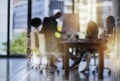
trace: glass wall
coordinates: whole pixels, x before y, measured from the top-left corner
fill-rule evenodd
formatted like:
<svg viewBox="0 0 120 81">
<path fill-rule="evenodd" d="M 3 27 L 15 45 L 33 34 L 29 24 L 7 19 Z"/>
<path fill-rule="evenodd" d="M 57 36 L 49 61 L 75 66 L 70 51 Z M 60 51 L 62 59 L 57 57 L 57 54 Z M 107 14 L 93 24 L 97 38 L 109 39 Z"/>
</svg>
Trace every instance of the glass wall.
<svg viewBox="0 0 120 81">
<path fill-rule="evenodd" d="M 0 55 L 6 55 L 7 53 L 7 27 L 8 27 L 7 25 L 8 21 L 7 23 L 8 19 L 7 13 L 8 9 L 8 0 L 0 0 Z"/>
<path fill-rule="evenodd" d="M 80 0 L 79 11 L 80 9 L 80 28 L 81 26 L 80 30 L 83 32 L 85 32 L 87 27 L 87 24 L 90 20 L 95 21 L 96 21 L 96 0 Z"/>
<path fill-rule="evenodd" d="M 27 14 L 28 10 L 28 0 L 11 0 L 11 10 L 10 8 L 11 13 L 10 20 L 11 18 L 10 35 L 10 55 L 25 55 L 27 50 L 27 44 L 26 40 L 27 41 L 26 37 L 28 24 L 27 21 L 28 23 L 28 12 Z M 43 20 L 44 17 L 47 16 L 48 16 L 48 10 L 49 12 L 48 5 L 49 1 L 47 0 L 31 0 L 32 2 L 32 13 L 31 17 L 33 18 L 37 17 Z"/>
<path fill-rule="evenodd" d="M 28 17 L 28 0 L 11 0 L 11 14 L 10 18 L 11 16 L 10 20 L 11 18 L 10 34 L 10 55 L 25 55 L 26 53 L 27 46 L 25 45 L 27 44 L 26 40 L 26 36 L 28 24 L 27 22 L 28 20 L 27 21 Z M 32 2 L 32 13 L 31 17 L 33 18 L 37 17 L 43 20 L 43 19 L 46 15 L 47 17 L 49 13 L 49 6 L 48 8 L 49 2 L 49 0 L 31 0 Z"/>
<path fill-rule="evenodd" d="M 25 55 L 26 53 L 26 39 L 27 25 L 27 18 L 28 6 L 27 8 L 28 4 L 27 1 L 29 0 L 10 0 L 11 2 L 10 1 L 11 6 L 10 13 L 11 11 L 11 15 L 10 18 L 11 16 L 10 20 L 11 18 L 10 25 L 11 25 L 10 28 L 10 55 Z"/>
<path fill-rule="evenodd" d="M 105 26 L 105 19 L 108 15 L 112 15 L 112 5 L 111 0 L 108 1 L 104 0 L 74 0 L 74 5 L 73 5 L 73 0 L 32 0 L 32 18 L 37 17 L 41 18 L 43 20 L 44 17 L 48 16 L 53 15 L 55 11 L 60 10 L 62 13 L 64 10 L 64 15 L 67 14 L 72 14 L 73 10 L 75 14 L 78 13 L 80 17 L 77 19 L 81 22 L 79 22 L 80 28 L 81 31 L 85 31 L 85 29 L 89 20 L 93 20 L 97 22 L 99 26 Z M 8 0 L 0 0 L 0 55 L 7 55 L 7 47 L 9 46 L 10 55 L 25 55 L 26 53 L 26 47 L 27 49 L 26 40 L 26 36 L 28 24 L 27 25 L 28 9 L 28 0 L 10 0 L 10 26 L 8 26 Z M 58 25 L 59 28 L 61 28 L 62 24 L 62 19 L 60 19 Z M 10 41 L 10 45 L 7 45 L 8 40 L 7 42 L 8 37 L 10 38 L 9 43 Z M 7 36 L 7 32 L 10 31 L 9 36 Z M 8 31 L 8 27 L 10 27 L 9 29 Z M 73 6 L 74 6 L 74 9 L 73 8 Z"/>
</svg>

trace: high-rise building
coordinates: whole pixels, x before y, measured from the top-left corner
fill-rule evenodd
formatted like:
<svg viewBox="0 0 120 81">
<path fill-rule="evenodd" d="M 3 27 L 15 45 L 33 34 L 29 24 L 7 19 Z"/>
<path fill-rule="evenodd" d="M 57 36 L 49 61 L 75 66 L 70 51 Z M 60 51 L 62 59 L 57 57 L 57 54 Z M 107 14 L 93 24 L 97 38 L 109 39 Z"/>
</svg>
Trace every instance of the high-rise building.
<svg viewBox="0 0 120 81">
<path fill-rule="evenodd" d="M 27 16 L 28 18 L 27 13 L 28 10 L 27 9 L 28 4 L 27 1 L 18 1 L 20 2 L 16 2 L 16 5 L 14 2 L 13 16 L 13 29 L 19 29 L 23 28 L 23 29 L 27 27 Z M 32 19 L 34 17 L 38 17 L 42 19 L 46 16 L 48 16 L 48 0 L 33 0 L 32 3 Z"/>
<path fill-rule="evenodd" d="M 63 14 L 63 2 L 65 1 L 61 0 L 50 0 L 49 7 L 49 15 L 53 15 L 56 10 L 60 10 Z"/>
<path fill-rule="evenodd" d="M 11 22 L 12 26 L 11 27 L 13 32 L 12 35 L 12 37 L 18 37 L 18 35 L 22 35 L 20 33 L 28 31 L 27 30 L 27 23 L 28 19 L 27 21 L 28 13 L 28 0 L 13 0 L 13 3 L 10 4 L 13 5 L 13 9 L 11 10 L 13 10 L 12 23 Z M 41 19 L 45 18 L 44 17 L 49 15 L 49 6 L 48 8 L 49 4 L 49 0 L 31 0 L 32 2 L 32 11 L 31 9 L 32 13 L 32 17 L 31 15 L 32 18 L 37 17 Z"/>
</svg>

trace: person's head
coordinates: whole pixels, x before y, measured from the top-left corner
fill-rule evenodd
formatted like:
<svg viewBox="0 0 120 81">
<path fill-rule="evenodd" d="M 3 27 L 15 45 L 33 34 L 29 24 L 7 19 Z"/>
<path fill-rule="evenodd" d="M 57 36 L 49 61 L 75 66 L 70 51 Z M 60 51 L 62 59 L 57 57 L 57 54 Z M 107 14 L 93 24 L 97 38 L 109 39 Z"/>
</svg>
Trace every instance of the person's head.
<svg viewBox="0 0 120 81">
<path fill-rule="evenodd" d="M 106 19 L 106 26 L 109 27 L 115 27 L 115 21 L 114 17 L 110 15 L 110 17 L 109 15 Z"/>
<path fill-rule="evenodd" d="M 41 19 L 36 17 L 36 18 L 31 19 L 31 26 L 36 27 L 34 28 L 38 28 L 41 24 Z"/>
<path fill-rule="evenodd" d="M 91 30 L 95 28 L 98 28 L 97 24 L 93 21 L 90 21 L 87 26 L 87 28 Z"/>
<path fill-rule="evenodd" d="M 54 15 L 56 19 L 60 18 L 62 14 L 60 13 L 62 12 L 58 12 L 54 14 Z"/>
<path fill-rule="evenodd" d="M 94 21 L 90 21 L 87 26 L 87 38 L 97 38 L 98 36 L 98 26 Z"/>
</svg>

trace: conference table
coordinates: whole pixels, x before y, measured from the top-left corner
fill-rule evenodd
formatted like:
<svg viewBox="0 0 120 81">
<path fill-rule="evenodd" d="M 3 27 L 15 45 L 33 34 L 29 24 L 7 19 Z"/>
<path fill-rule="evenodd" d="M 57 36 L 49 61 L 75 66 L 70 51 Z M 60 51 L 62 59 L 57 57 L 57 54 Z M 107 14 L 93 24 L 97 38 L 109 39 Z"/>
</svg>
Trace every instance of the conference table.
<svg viewBox="0 0 120 81">
<path fill-rule="evenodd" d="M 106 43 L 104 40 L 98 39 L 93 40 L 89 39 L 80 39 L 78 40 L 72 40 L 62 41 L 62 43 L 64 47 L 64 57 L 63 61 L 64 59 L 63 63 L 64 61 L 64 66 L 65 78 L 68 79 L 69 77 L 69 69 L 70 71 L 69 66 L 69 48 L 81 48 L 86 49 L 93 48 L 97 49 L 99 56 L 98 72 L 98 77 L 99 79 L 103 79 L 103 75 L 104 63 L 104 49 L 106 45 L 105 43 Z"/>
</svg>

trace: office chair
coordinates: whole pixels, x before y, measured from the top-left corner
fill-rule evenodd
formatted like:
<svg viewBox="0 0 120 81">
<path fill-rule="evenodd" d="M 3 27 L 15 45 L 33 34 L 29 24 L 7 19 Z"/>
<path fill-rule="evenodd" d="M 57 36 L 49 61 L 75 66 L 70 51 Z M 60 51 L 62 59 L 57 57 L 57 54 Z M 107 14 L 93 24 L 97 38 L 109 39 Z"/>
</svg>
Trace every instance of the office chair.
<svg viewBox="0 0 120 81">
<path fill-rule="evenodd" d="M 107 37 L 106 41 L 107 41 L 105 50 L 107 51 L 104 56 L 106 56 L 104 57 L 108 59 L 109 58 L 110 60 L 110 54 L 108 53 L 113 52 L 111 51 L 115 48 L 108 48 L 110 47 L 114 47 L 114 41 L 113 36 L 109 35 L 111 36 Z M 92 73 L 95 74 L 97 71 L 98 73 L 98 67 L 96 63 L 98 56 L 99 55 L 93 52 L 91 52 L 92 56 L 90 57 L 94 59 L 94 66 L 96 66 L 96 67 L 95 71 L 94 69 Z M 110 77 L 111 73 L 111 69 L 108 67 L 104 67 L 104 69 L 108 69 L 108 74 Z"/>
</svg>

